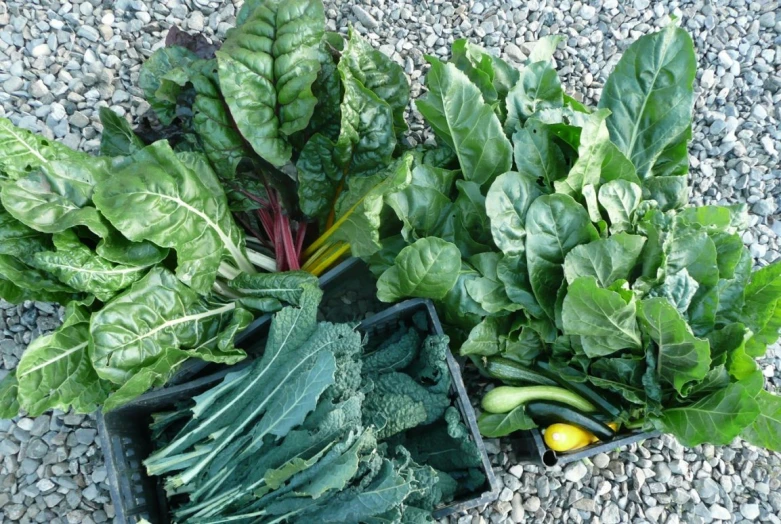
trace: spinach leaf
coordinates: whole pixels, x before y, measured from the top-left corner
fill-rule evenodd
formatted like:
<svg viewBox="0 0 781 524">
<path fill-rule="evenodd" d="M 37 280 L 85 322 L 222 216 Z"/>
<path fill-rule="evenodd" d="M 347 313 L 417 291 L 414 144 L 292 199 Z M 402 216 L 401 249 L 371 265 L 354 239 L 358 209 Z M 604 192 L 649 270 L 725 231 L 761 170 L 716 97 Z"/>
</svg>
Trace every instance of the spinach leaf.
<svg viewBox="0 0 781 524">
<path fill-rule="evenodd" d="M 503 127 L 509 136 L 513 134 L 533 115 L 547 109 L 554 109 L 563 107 L 563 93 L 559 77 L 551 62 L 546 60 L 531 63 L 522 70 L 518 81 L 508 94 L 506 102 L 507 108 L 507 118 Z"/>
<path fill-rule="evenodd" d="M 526 221 L 527 238 L 526 243 L 526 256 L 530 282 L 538 303 L 550 318 L 554 320 L 554 307 L 557 293 L 564 276 L 563 265 L 566 255 L 577 245 L 587 243 L 598 238 L 598 234 L 591 222 L 585 209 L 567 195 L 555 194 L 542 196 L 533 201 L 528 210 Z"/>
<path fill-rule="evenodd" d="M 441 299 L 453 288 L 459 275 L 461 263 L 460 253 L 455 245 L 435 237 L 421 239 L 403 249 L 396 258 L 394 265 L 382 274 L 377 283 L 378 298 L 384 302 L 392 302 L 405 297 L 415 297 Z"/>
<path fill-rule="evenodd" d="M 497 177 L 489 189 L 485 201 L 485 209 L 490 222 L 493 239 L 499 249 L 508 256 L 524 254 L 524 243 L 526 235 L 525 226 L 529 209 L 532 204 L 542 193 L 531 176 L 511 171 Z"/>
<path fill-rule="evenodd" d="M 672 434 L 685 446 L 692 447 L 707 442 L 717 445 L 727 445 L 740 434 L 743 428 L 753 423 L 759 415 L 760 409 L 756 400 L 750 396 L 744 387 L 736 382 L 723 389 L 715 392 L 690 405 L 665 409 L 660 418 L 653 422 L 662 430 Z"/>
<path fill-rule="evenodd" d="M 537 426 L 533 420 L 525 414 L 524 406 L 519 406 L 508 413 L 500 414 L 482 413 L 478 418 L 478 425 L 481 435 L 488 438 L 497 438 L 506 436 L 517 431 L 533 429 Z"/>
<path fill-rule="evenodd" d="M 553 190 L 554 182 L 565 177 L 567 173 L 566 161 L 564 155 L 559 147 L 552 139 L 551 131 L 549 126 L 534 118 L 533 118 L 528 120 L 523 128 L 517 130 L 512 136 L 514 151 L 514 157 L 517 169 L 521 173 L 528 176 L 537 181 L 542 181 L 549 192 Z"/>
<path fill-rule="evenodd" d="M 564 275 L 570 284 L 579 277 L 590 276 L 596 278 L 599 285 L 605 289 L 618 280 L 628 280 L 633 270 L 637 264 L 646 240 L 643 236 L 620 233 L 611 236 L 606 239 L 599 239 L 586 244 L 579 245 L 574 248 L 566 255 L 564 265 Z"/>
<path fill-rule="evenodd" d="M 470 82 L 467 76 L 452 64 L 445 64 L 433 57 L 427 57 L 431 67 L 425 82 L 429 92 L 425 98 L 417 102 L 416 106 L 434 130 L 438 138 L 444 141 L 457 155 L 465 179 L 482 185 L 491 182 L 499 175 L 509 170 L 512 163 L 512 146 L 505 136 L 498 118 L 490 105 L 484 102 L 479 89 Z"/>
<path fill-rule="evenodd" d="M 755 445 L 769 450 L 778 451 L 781 449 L 781 398 L 766 391 L 761 391 L 756 398 L 759 405 L 760 414 L 740 435 L 749 442 Z"/>
<path fill-rule="evenodd" d="M 690 125 L 694 99 L 693 84 L 696 68 L 696 60 L 693 43 L 687 32 L 671 24 L 660 32 L 644 36 L 627 49 L 605 84 L 598 107 L 611 110 L 607 123 L 611 139 L 635 166 L 639 177 L 645 179 L 652 175 L 653 166 L 668 146 L 679 141 L 681 135 Z"/>
</svg>

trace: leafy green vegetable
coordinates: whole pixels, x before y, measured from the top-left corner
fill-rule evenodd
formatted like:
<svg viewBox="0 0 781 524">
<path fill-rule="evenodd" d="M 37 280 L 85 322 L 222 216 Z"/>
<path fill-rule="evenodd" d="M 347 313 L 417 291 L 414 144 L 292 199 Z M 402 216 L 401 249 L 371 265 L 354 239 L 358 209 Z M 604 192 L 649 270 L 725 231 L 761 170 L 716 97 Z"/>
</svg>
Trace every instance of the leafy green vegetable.
<svg viewBox="0 0 781 524">
<path fill-rule="evenodd" d="M 508 413 L 499 414 L 487 413 L 482 413 L 478 419 L 478 426 L 482 435 L 489 438 L 496 438 L 506 436 L 517 431 L 532 429 L 538 426 L 526 415 L 523 406 L 519 406 Z"/>
<path fill-rule="evenodd" d="M 421 239 L 403 249 L 396 258 L 394 265 L 383 273 L 377 284 L 379 299 L 386 302 L 391 302 L 405 296 L 415 296 L 425 298 L 443 298 L 455 284 L 460 270 L 460 253 L 455 245 L 434 237 Z"/>
</svg>

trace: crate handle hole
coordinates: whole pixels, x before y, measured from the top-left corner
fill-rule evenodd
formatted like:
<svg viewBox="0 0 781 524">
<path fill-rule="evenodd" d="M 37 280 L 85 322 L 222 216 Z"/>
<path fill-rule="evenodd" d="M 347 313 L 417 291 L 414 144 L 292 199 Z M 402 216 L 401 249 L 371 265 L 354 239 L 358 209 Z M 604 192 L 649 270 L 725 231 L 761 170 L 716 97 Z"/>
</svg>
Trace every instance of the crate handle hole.
<svg viewBox="0 0 781 524">
<path fill-rule="evenodd" d="M 543 455 L 542 459 L 545 466 L 550 467 L 554 467 L 558 462 L 558 458 L 555 452 L 551 450 L 546 450 Z"/>
</svg>

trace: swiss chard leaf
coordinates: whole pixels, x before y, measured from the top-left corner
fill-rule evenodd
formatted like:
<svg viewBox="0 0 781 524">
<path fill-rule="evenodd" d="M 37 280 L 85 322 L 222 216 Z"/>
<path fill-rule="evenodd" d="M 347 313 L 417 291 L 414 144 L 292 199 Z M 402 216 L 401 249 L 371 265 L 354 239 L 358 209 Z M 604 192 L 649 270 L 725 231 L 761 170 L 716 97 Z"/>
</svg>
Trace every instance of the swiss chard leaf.
<svg viewBox="0 0 781 524">
<path fill-rule="evenodd" d="M 760 414 L 740 435 L 749 442 L 757 446 L 770 450 L 777 451 L 781 450 L 781 398 L 766 391 L 760 391 L 756 399 L 759 405 Z"/>
<path fill-rule="evenodd" d="M 311 90 L 320 69 L 319 46 L 324 33 L 325 17 L 321 0 L 292 0 L 284 2 L 264 2 L 252 11 L 243 23 L 229 32 L 221 49 L 217 52 L 220 86 L 236 125 L 258 155 L 277 167 L 284 165 L 291 159 L 292 148 L 288 140 L 290 135 L 307 127 L 317 101 Z"/>
<path fill-rule="evenodd" d="M 242 271 L 253 273 L 254 269 L 246 258 L 243 233 L 233 221 L 224 192 L 211 168 L 202 156 L 189 153 L 175 154 L 166 141 L 160 141 L 133 155 L 133 162 L 118 171 L 111 180 L 99 185 L 94 196 L 94 201 L 102 213 L 124 236 L 133 241 L 148 240 L 158 245 L 175 249 L 177 253 L 177 276 L 200 293 L 207 293 L 213 285 L 218 268 L 223 259 L 232 260 Z"/>
<path fill-rule="evenodd" d="M 83 153 L 72 150 L 60 143 L 43 137 L 15 126 L 7 118 L 0 118 L 0 173 L 5 173 L 12 181 L 26 176 L 36 169 L 46 166 L 50 166 L 53 161 L 62 160 L 89 161 L 89 156 Z"/>
<path fill-rule="evenodd" d="M 101 107 L 99 113 L 101 122 L 103 126 L 103 131 L 101 137 L 101 145 L 100 149 L 101 155 L 108 156 L 128 156 L 143 148 L 144 144 L 134 133 L 130 125 L 125 118 L 118 115 L 113 111 L 106 107 Z"/>
<path fill-rule="evenodd" d="M 99 378 L 91 362 L 88 351 L 90 314 L 84 306 L 71 303 L 68 307 L 63 325 L 51 334 L 39 337 L 33 341 L 25 352 L 16 370 L 19 389 L 19 403 L 32 416 L 37 416 L 50 409 L 60 409 L 66 411 L 71 408 L 81 413 L 88 413 L 95 410 L 107 397 L 112 388 L 109 383 Z"/>
</svg>

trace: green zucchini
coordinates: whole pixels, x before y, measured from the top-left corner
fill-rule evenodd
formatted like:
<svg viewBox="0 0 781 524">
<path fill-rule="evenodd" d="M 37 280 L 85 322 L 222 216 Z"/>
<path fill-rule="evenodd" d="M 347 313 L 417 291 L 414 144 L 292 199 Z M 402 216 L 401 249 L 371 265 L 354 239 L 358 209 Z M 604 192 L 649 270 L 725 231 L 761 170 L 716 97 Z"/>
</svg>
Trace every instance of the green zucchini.
<svg viewBox="0 0 781 524">
<path fill-rule="evenodd" d="M 560 385 L 588 400 L 597 407 L 597 409 L 605 413 L 612 419 L 618 418 L 621 413 L 622 409 L 606 398 L 607 393 L 603 392 L 598 392 L 591 388 L 585 382 L 575 382 L 564 379 L 562 374 L 553 370 L 548 362 L 538 361 L 535 365 L 540 372 L 553 379 Z"/>
<path fill-rule="evenodd" d="M 501 357 L 492 356 L 487 358 L 485 369 L 488 374 L 493 378 L 510 383 L 527 383 L 539 385 L 545 385 L 556 386 L 557 384 L 554 380 L 536 371 L 527 368 L 511 360 Z"/>
<path fill-rule="evenodd" d="M 614 437 L 615 433 L 610 427 L 588 414 L 560 402 L 550 401 L 530 401 L 525 406 L 525 412 L 536 423 L 541 426 L 546 426 L 555 423 L 562 423 L 576 426 L 591 433 L 601 441 L 606 441 L 610 440 Z"/>
<path fill-rule="evenodd" d="M 519 406 L 535 400 L 551 400 L 561 402 L 587 412 L 591 412 L 597 410 L 592 404 L 578 395 L 564 388 L 556 386 L 526 386 L 522 387 L 500 386 L 488 392 L 483 398 L 481 405 L 483 410 L 490 413 L 507 413 Z"/>
</svg>

